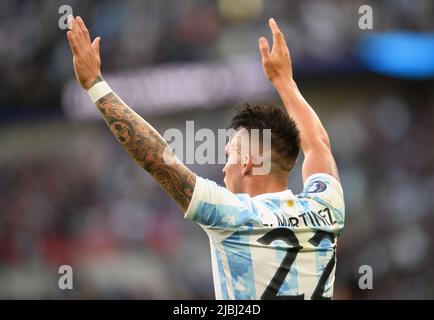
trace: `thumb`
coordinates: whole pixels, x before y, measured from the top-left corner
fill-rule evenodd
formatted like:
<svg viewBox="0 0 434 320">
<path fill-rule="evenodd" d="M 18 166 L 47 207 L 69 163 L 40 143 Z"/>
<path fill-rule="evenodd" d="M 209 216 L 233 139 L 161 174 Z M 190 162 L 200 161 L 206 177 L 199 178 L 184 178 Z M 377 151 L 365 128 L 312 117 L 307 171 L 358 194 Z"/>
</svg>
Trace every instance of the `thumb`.
<svg viewBox="0 0 434 320">
<path fill-rule="evenodd" d="M 266 38 L 262 37 L 260 37 L 259 42 L 259 48 L 263 59 L 269 59 L 270 57 L 270 51 L 268 42 Z"/>
<path fill-rule="evenodd" d="M 100 42 L 101 38 L 99 37 L 97 37 L 97 39 L 96 37 L 92 43 L 92 47 L 95 53 L 98 55 L 100 54 Z"/>
</svg>

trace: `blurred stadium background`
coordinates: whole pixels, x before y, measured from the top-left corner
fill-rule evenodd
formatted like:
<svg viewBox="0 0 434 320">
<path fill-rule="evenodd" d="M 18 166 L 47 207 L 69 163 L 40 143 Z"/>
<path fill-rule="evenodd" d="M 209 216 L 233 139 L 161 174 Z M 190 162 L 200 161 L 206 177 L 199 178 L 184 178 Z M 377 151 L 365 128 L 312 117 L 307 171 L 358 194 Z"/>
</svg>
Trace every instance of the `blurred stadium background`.
<svg viewBox="0 0 434 320">
<path fill-rule="evenodd" d="M 58 26 L 60 4 L 67 4 L 88 23 L 93 37 L 102 36 L 102 73 L 124 99 L 161 132 L 170 128 L 185 129 L 185 120 L 195 120 L 195 128 L 226 128 L 233 110 L 243 102 L 280 102 L 272 87 L 263 77 L 257 45 L 259 35 L 270 37 L 266 21 L 271 15 L 281 24 L 292 53 L 296 79 L 303 94 L 318 112 L 330 134 L 342 177 L 347 207 L 346 228 L 338 246 L 338 260 L 335 288 L 335 299 L 434 299 L 434 132 L 432 123 L 434 119 L 434 4 L 433 0 L 365 1 L 329 0 L 314 1 L 260 0 L 177 1 L 173 0 L 113 1 L 1 0 L 0 8 L 0 298 L 91 299 L 95 298 L 158 299 L 213 299 L 213 291 L 208 239 L 199 226 L 184 220 L 182 214 L 146 173 L 124 153 L 75 81 L 65 33 Z M 58 266 L 70 264 L 74 271 L 74 291 L 58 289 Z M 374 30 L 360 30 L 358 8 L 364 4 L 372 5 L 374 15 Z M 360 265 L 371 265 L 374 273 L 373 291 L 358 289 Z M 199 174 L 222 183 L 221 165 L 190 165 Z M 302 190 L 299 166 L 288 185 L 296 192 Z"/>
</svg>

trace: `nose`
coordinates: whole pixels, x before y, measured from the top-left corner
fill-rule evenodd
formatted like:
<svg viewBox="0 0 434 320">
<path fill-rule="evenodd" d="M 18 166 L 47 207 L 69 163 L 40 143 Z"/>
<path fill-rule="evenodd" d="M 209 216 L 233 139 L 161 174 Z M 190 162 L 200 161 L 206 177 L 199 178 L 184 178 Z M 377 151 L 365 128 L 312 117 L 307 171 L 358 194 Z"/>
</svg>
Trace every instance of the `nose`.
<svg viewBox="0 0 434 320">
<path fill-rule="evenodd" d="M 226 162 L 222 170 L 222 171 L 224 175 L 225 177 L 227 173 L 227 171 L 228 163 Z"/>
</svg>

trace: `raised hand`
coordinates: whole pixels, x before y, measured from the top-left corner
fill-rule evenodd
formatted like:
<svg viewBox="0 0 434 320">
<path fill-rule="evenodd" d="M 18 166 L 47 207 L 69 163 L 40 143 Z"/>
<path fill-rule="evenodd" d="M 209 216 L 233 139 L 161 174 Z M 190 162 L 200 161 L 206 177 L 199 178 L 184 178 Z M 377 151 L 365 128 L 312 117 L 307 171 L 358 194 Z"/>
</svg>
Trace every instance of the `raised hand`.
<svg viewBox="0 0 434 320">
<path fill-rule="evenodd" d="M 262 57 L 262 61 L 264 72 L 268 79 L 273 83 L 279 80 L 288 80 L 292 79 L 292 67 L 290 54 L 285 41 L 284 34 L 280 30 L 275 20 L 271 18 L 269 21 L 269 25 L 273 35 L 273 45 L 271 53 L 270 52 L 268 41 L 264 36 L 259 39 L 259 47 Z"/>
<path fill-rule="evenodd" d="M 101 65 L 100 52 L 100 37 L 98 37 L 91 43 L 89 32 L 80 16 L 76 18 L 72 16 L 68 16 L 68 22 L 71 30 L 67 32 L 67 36 L 73 55 L 73 64 L 77 80 L 82 87 L 87 90 L 97 81 L 101 80 L 101 74 L 100 69 Z"/>
</svg>

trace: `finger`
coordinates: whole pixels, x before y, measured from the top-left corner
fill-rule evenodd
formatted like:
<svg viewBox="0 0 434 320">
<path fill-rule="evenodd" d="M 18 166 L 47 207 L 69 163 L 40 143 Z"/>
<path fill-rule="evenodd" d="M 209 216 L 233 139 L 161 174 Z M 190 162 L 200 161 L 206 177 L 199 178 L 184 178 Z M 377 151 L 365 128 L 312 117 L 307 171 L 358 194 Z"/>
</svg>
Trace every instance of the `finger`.
<svg viewBox="0 0 434 320">
<path fill-rule="evenodd" d="M 279 50 L 281 49 L 286 45 L 284 36 L 277 24 L 273 18 L 272 17 L 269 21 L 269 25 L 273 35 L 273 50 L 277 49 Z"/>
<path fill-rule="evenodd" d="M 95 54 L 100 55 L 100 43 L 101 39 L 102 38 L 98 37 L 97 38 L 96 37 L 92 43 L 92 47 L 95 53 Z"/>
<path fill-rule="evenodd" d="M 79 31 L 79 26 L 77 21 L 76 18 L 71 15 L 68 17 L 68 21 L 70 28 L 70 30 L 72 34 L 72 38 L 75 40 L 77 40 L 76 38 L 78 37 Z"/>
<path fill-rule="evenodd" d="M 68 25 L 70 30 L 73 31 L 75 28 L 75 20 L 73 16 L 71 15 L 69 15 L 68 18 Z"/>
<path fill-rule="evenodd" d="M 77 16 L 76 21 L 77 21 L 77 25 L 80 31 L 81 37 L 81 41 L 82 39 L 85 43 L 86 42 L 90 43 L 90 37 L 89 32 L 87 28 L 84 23 L 84 22 L 80 16 Z"/>
<path fill-rule="evenodd" d="M 87 29 L 82 18 L 79 16 L 76 17 L 77 24 L 81 31 L 83 31 L 87 30 Z"/>
<path fill-rule="evenodd" d="M 268 42 L 266 38 L 262 37 L 259 40 L 259 48 L 263 59 L 269 59 L 270 57 L 270 51 Z"/>
<path fill-rule="evenodd" d="M 72 31 L 68 31 L 67 33 L 67 37 L 70 45 L 71 50 L 74 56 L 75 55 L 78 53 L 78 47 L 77 45 L 73 34 Z"/>
<path fill-rule="evenodd" d="M 274 19 L 275 18 L 270 18 L 269 21 L 269 25 L 274 35 L 274 33 L 281 33 L 281 31 L 276 22 Z"/>
</svg>

